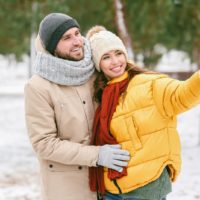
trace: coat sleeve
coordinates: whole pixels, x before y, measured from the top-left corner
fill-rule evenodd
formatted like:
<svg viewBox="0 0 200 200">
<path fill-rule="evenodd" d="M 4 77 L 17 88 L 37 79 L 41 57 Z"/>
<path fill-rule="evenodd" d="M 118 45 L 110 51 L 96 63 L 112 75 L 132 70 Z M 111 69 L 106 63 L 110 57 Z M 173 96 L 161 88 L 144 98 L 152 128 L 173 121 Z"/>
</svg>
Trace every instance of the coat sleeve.
<svg viewBox="0 0 200 200">
<path fill-rule="evenodd" d="M 34 87 L 30 84 L 25 85 L 25 112 L 26 124 L 29 136 L 30 141 L 36 153 L 40 158 L 57 162 L 68 165 L 78 165 L 95 166 L 98 158 L 99 146 L 91 146 L 73 142 L 66 140 L 62 140 L 58 137 L 55 118 L 55 114 L 52 102 L 50 97 L 47 91 L 41 91 Z"/>
<path fill-rule="evenodd" d="M 200 71 L 194 73 L 190 78 L 184 81 L 180 81 L 175 79 L 168 78 L 168 77 L 155 80 L 153 84 L 153 94 L 155 102 L 160 112 L 166 117 L 171 117 L 180 113 L 184 112 L 197 105 L 200 103 Z"/>
</svg>

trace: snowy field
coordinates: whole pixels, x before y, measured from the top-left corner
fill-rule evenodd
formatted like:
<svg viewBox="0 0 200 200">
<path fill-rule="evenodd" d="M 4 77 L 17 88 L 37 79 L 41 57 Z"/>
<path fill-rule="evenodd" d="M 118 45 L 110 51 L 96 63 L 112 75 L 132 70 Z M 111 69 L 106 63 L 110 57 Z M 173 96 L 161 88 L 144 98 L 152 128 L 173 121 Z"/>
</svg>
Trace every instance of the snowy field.
<svg viewBox="0 0 200 200">
<path fill-rule="evenodd" d="M 39 186 L 39 176 L 38 171 L 39 169 L 37 161 L 28 139 L 25 127 L 24 112 L 23 88 L 27 78 L 27 70 L 21 67 L 14 68 L 10 67 L 5 69 L 1 66 L 2 62 L 0 62 L 0 113 L 1 111 L 0 120 L 0 178 L 0 200 L 39 200 L 40 187 Z M 182 170 L 181 173 L 173 187 L 173 192 L 168 196 L 168 200 L 200 200 L 200 163 L 199 159 L 200 151 L 200 106 L 179 116 L 178 121 L 178 128 L 179 130 L 183 148 L 182 152 L 183 160 Z"/>
<path fill-rule="evenodd" d="M 1 104 L 0 113 L 1 111 L 0 120 L 0 126 L 1 124 L 0 135 L 1 138 L 0 143 L 0 200 L 39 200 L 38 193 L 39 178 L 38 177 L 38 165 L 35 157 L 27 137 L 25 129 L 24 117 L 24 113 L 23 96 L 0 96 L 0 106 Z"/>
<path fill-rule="evenodd" d="M 28 138 L 26 134 L 24 119 L 24 113 L 23 96 L 0 96 L 0 109 L 1 113 L 0 118 L 0 126 L 1 124 L 0 135 L 1 138 L 0 143 L 0 200 L 39 200 L 39 187 L 38 164 L 29 142 Z M 199 107 L 179 116 L 179 127 L 181 134 L 181 138 L 183 145 L 183 165 L 181 174 L 175 184 L 174 183 L 173 193 L 169 195 L 168 200 L 200 200 L 200 164 L 199 160 L 200 150 L 200 146 L 198 146 L 199 139 L 200 111 Z"/>
</svg>

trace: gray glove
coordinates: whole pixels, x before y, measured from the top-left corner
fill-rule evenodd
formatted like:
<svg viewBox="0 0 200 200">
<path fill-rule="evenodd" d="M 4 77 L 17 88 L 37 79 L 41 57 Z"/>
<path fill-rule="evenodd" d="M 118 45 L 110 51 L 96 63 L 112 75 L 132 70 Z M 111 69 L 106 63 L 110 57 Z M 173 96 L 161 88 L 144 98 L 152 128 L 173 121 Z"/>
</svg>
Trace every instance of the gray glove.
<svg viewBox="0 0 200 200">
<path fill-rule="evenodd" d="M 130 155 L 128 151 L 126 150 L 122 150 L 120 145 L 116 144 L 118 145 L 105 145 L 100 147 L 97 164 L 108 168 L 113 169 L 117 171 L 122 172 L 123 168 L 123 167 L 128 165 L 128 161 L 130 160 Z"/>
</svg>

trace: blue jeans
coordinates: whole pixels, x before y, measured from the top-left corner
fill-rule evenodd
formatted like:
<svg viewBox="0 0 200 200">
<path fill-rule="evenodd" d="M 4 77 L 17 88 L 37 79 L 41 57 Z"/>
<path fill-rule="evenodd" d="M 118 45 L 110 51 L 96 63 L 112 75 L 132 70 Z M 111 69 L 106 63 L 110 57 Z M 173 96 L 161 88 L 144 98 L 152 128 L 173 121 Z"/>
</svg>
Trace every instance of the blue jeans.
<svg viewBox="0 0 200 200">
<path fill-rule="evenodd" d="M 119 195 L 116 194 L 112 194 L 107 192 L 105 196 L 105 200 L 147 200 L 145 199 L 131 198 L 124 198 Z M 162 197 L 162 200 L 166 200 L 165 196 L 163 199 Z"/>
</svg>

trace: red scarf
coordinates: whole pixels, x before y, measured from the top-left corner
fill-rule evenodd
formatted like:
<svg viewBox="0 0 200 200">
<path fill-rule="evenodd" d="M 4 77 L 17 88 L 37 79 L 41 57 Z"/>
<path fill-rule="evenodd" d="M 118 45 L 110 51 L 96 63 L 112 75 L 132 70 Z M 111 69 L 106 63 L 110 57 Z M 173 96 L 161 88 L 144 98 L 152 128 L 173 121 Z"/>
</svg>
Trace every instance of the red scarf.
<svg viewBox="0 0 200 200">
<path fill-rule="evenodd" d="M 115 138 L 111 135 L 110 130 L 110 123 L 114 112 L 115 112 L 118 101 L 121 94 L 126 90 L 128 83 L 128 78 L 125 79 L 125 80 L 107 85 L 103 91 L 101 104 L 99 106 L 96 111 L 93 126 L 93 134 L 91 142 L 92 145 L 116 144 L 117 144 L 117 142 Z M 104 176 L 103 172 L 104 172 L 103 168 L 104 167 L 101 166 L 97 167 L 90 167 L 89 170 L 89 179 L 90 189 L 93 191 L 97 191 L 101 194 L 105 194 Z M 127 173 L 126 167 L 124 167 L 122 172 L 120 172 L 110 169 L 108 169 L 108 177 L 112 180 L 114 180 L 121 177 L 128 174 Z"/>
</svg>

